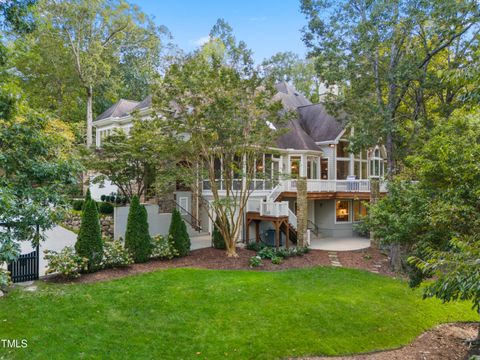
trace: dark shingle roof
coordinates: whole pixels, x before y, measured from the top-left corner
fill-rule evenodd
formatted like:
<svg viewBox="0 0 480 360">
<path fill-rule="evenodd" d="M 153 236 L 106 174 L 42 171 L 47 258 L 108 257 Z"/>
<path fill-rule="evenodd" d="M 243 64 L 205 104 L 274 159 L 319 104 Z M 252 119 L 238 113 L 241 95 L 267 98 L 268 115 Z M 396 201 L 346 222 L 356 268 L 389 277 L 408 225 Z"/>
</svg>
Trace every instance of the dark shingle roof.
<svg viewBox="0 0 480 360">
<path fill-rule="evenodd" d="M 138 104 L 132 111 L 141 110 L 143 110 L 151 107 L 152 103 L 152 95 L 148 95 L 146 98 L 139 103 Z"/>
<path fill-rule="evenodd" d="M 328 114 L 324 106 L 320 104 L 315 104 L 313 105 L 298 107 L 299 119 L 300 124 L 306 133 L 316 142 L 335 140 L 345 127 L 334 117 Z"/>
<path fill-rule="evenodd" d="M 108 109 L 96 118 L 95 121 L 96 121 L 112 117 L 120 117 L 125 115 L 132 110 L 138 105 L 139 105 L 139 102 L 130 100 L 122 99 L 120 99 L 117 103 L 113 105 Z"/>
<path fill-rule="evenodd" d="M 285 82 L 280 82 L 275 85 L 278 92 L 273 98 L 275 101 L 281 100 L 283 107 L 287 110 L 294 110 L 301 106 L 309 105 L 312 104 L 305 96 L 296 91 L 294 87 Z"/>
<path fill-rule="evenodd" d="M 316 145 L 314 141 L 304 130 L 300 125 L 299 120 L 295 119 L 289 121 L 286 127 L 289 129 L 287 133 L 281 136 L 277 141 L 277 146 L 280 148 L 286 149 L 307 150 L 320 151 L 320 148 Z"/>
</svg>

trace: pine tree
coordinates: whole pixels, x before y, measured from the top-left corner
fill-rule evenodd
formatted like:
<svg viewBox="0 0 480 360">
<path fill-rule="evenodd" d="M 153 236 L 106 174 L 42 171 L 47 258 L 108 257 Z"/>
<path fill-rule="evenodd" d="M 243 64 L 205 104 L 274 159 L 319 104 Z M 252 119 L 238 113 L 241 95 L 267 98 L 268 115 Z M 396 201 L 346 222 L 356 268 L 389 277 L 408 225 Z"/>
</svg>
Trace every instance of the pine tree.
<svg viewBox="0 0 480 360">
<path fill-rule="evenodd" d="M 180 256 L 185 256 L 189 254 L 191 244 L 190 240 L 185 223 L 184 222 L 179 211 L 177 209 L 173 209 L 171 222 L 169 230 L 169 235 L 173 239 L 174 245 L 178 252 Z"/>
<path fill-rule="evenodd" d="M 103 243 L 97 207 L 95 201 L 87 199 L 84 205 L 81 221 L 81 224 L 75 247 L 77 254 L 88 259 L 88 271 L 92 272 L 99 268 L 103 257 Z"/>
<path fill-rule="evenodd" d="M 214 224 L 214 227 L 212 235 L 212 243 L 214 248 L 219 249 L 226 249 L 226 246 L 224 238 L 219 229 L 219 219 L 217 218 Z"/>
<path fill-rule="evenodd" d="M 149 260 L 151 253 L 151 239 L 149 233 L 149 229 L 146 208 L 140 204 L 138 196 L 133 196 L 130 206 L 125 237 L 125 247 L 131 254 L 135 262 L 138 263 L 145 262 Z"/>
</svg>

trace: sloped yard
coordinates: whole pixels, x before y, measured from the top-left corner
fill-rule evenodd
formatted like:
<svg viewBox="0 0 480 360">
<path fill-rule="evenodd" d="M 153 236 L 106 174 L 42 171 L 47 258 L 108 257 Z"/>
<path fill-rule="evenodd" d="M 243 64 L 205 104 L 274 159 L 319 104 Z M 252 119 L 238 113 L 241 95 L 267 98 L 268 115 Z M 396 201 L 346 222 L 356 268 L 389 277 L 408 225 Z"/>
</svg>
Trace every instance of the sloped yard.
<svg viewBox="0 0 480 360">
<path fill-rule="evenodd" d="M 311 355 L 330 355 L 356 353 L 395 347 L 408 343 L 425 330 L 443 322 L 479 320 L 468 304 L 443 305 L 437 300 L 422 300 L 419 291 L 413 291 L 402 281 L 358 270 L 321 267 L 270 272 L 185 269 L 169 269 L 110 281 L 85 284 L 40 284 L 37 292 L 29 292 L 19 289 L 0 300 L 0 339 L 28 339 L 28 347 L 23 349 L 0 349 L 0 358 L 15 359 L 147 359 L 152 358 L 165 359 L 190 358 L 207 359 L 227 358 L 242 359 L 270 359 Z"/>
</svg>

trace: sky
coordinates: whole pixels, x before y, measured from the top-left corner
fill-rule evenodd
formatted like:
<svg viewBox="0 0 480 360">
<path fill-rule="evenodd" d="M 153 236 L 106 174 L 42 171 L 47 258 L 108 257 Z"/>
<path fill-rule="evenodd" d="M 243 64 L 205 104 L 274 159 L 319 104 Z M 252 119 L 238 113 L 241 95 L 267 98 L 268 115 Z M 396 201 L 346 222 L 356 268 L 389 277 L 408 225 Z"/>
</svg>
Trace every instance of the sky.
<svg viewBox="0 0 480 360">
<path fill-rule="evenodd" d="M 300 0 L 294 0 L 156 0 L 130 0 L 130 2 L 139 5 L 143 12 L 153 17 L 155 22 L 159 25 L 164 25 L 172 32 L 174 42 L 187 52 L 194 49 L 208 39 L 208 33 L 218 18 L 223 18 L 232 26 L 236 39 L 245 41 L 250 49 L 254 51 L 254 58 L 257 64 L 276 53 L 282 51 L 293 51 L 301 56 L 305 55 L 307 50 L 301 39 L 301 29 L 306 23 L 305 17 L 300 11 Z"/>
</svg>

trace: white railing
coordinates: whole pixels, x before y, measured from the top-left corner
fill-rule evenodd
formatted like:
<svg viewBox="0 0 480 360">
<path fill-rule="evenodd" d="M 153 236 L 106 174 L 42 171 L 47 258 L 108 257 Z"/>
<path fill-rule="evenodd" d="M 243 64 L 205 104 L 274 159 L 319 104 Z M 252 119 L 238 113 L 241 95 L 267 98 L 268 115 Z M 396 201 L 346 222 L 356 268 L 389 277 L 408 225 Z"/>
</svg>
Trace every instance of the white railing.
<svg viewBox="0 0 480 360">
<path fill-rule="evenodd" d="M 283 202 L 266 201 L 261 203 L 260 214 L 262 216 L 268 216 L 277 217 L 288 216 L 288 202 L 285 201 Z"/>
<path fill-rule="evenodd" d="M 284 187 L 282 183 L 280 183 L 271 191 L 267 197 L 267 201 L 276 201 L 276 200 L 280 194 L 284 191 Z"/>
<path fill-rule="evenodd" d="M 289 214 L 288 202 L 286 201 L 280 202 L 266 201 L 259 199 L 249 199 L 247 203 L 247 212 L 258 212 L 262 216 L 281 217 L 288 216 Z"/>
<path fill-rule="evenodd" d="M 310 192 L 370 192 L 370 180 L 318 180 L 308 179 L 307 182 L 307 191 Z M 297 180 L 286 180 L 283 186 L 283 191 L 290 191 L 297 192 Z M 382 182 L 380 189 L 382 192 L 386 191 L 385 183 Z"/>
<path fill-rule="evenodd" d="M 260 213 L 261 209 L 261 207 L 262 199 L 249 199 L 247 203 L 247 212 L 256 212 Z"/>
<path fill-rule="evenodd" d="M 297 230 L 297 217 L 288 207 L 288 220 L 291 226 L 296 230 Z"/>
</svg>

